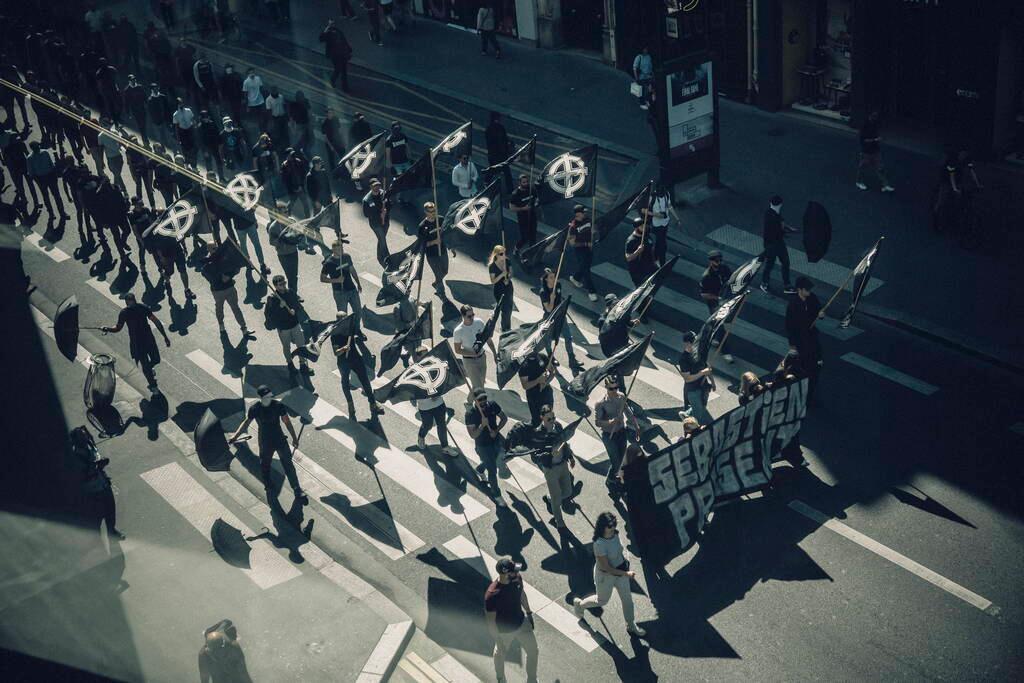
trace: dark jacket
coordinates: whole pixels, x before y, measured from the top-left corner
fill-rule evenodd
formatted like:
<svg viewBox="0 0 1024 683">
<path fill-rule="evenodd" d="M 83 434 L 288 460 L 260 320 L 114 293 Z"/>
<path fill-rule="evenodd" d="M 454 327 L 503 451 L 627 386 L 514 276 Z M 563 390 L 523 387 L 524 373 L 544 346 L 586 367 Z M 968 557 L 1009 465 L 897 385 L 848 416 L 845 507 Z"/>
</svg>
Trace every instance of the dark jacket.
<svg viewBox="0 0 1024 683">
<path fill-rule="evenodd" d="M 784 233 L 783 220 L 780 214 L 769 207 L 765 212 L 763 224 L 763 241 L 765 245 L 784 242 Z"/>
<path fill-rule="evenodd" d="M 298 313 L 301 306 L 294 291 L 289 290 L 282 294 L 268 293 L 265 309 L 265 318 L 269 329 L 280 330 L 288 330 L 298 325 Z M 294 312 L 289 313 L 280 299 L 284 299 L 284 304 Z"/>
<path fill-rule="evenodd" d="M 786 309 L 785 327 L 789 343 L 803 353 L 806 346 L 817 334 L 817 327 L 812 327 L 822 306 L 816 295 L 812 291 L 805 301 L 798 296 L 792 296 Z"/>
</svg>

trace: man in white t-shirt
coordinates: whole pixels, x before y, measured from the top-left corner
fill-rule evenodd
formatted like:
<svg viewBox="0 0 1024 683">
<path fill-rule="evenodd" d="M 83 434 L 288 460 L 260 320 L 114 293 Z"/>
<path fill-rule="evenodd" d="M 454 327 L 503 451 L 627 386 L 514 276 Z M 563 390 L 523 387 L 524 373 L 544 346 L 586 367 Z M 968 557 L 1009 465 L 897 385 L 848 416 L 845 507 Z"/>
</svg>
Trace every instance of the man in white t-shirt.
<svg viewBox="0 0 1024 683">
<path fill-rule="evenodd" d="M 479 176 L 477 169 L 467 154 L 463 154 L 460 158 L 459 163 L 454 166 L 452 172 L 452 184 L 457 188 L 460 198 L 472 198 L 477 192 L 477 184 Z"/>
<path fill-rule="evenodd" d="M 472 389 L 484 388 L 487 370 L 487 362 L 482 346 L 477 343 L 478 335 L 486 327 L 482 320 L 476 319 L 474 309 L 468 305 L 463 305 L 460 310 L 463 319 L 455 328 L 453 333 L 454 349 L 457 354 L 461 356 L 467 378 Z M 492 340 L 488 339 L 486 343 L 491 349 L 492 353 L 496 353 Z"/>
<path fill-rule="evenodd" d="M 247 76 L 242 85 L 242 92 L 244 93 L 248 110 L 250 115 L 255 117 L 259 125 L 261 133 L 265 127 L 266 114 L 265 99 L 262 93 L 263 84 L 261 78 L 256 74 L 254 69 L 250 68 L 247 72 Z"/>
</svg>

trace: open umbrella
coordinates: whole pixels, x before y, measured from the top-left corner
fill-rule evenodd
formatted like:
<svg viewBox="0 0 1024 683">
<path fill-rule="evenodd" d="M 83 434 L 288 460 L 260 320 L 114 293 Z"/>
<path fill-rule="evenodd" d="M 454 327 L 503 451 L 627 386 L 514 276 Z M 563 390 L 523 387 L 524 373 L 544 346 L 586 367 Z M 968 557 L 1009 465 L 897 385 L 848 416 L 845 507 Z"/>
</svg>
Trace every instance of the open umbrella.
<svg viewBox="0 0 1024 683">
<path fill-rule="evenodd" d="M 828 212 L 819 202 L 809 201 L 803 217 L 803 242 L 808 261 L 814 263 L 822 259 L 825 255 L 830 244 L 832 233 L 832 226 Z"/>
<path fill-rule="evenodd" d="M 90 329 L 99 330 L 101 327 L 79 327 L 79 305 L 75 295 L 71 295 L 60 303 L 54 317 L 54 336 L 60 352 L 68 359 L 73 361 L 77 358 L 79 335 L 80 329 Z"/>
<path fill-rule="evenodd" d="M 225 562 L 235 567 L 246 569 L 251 568 L 250 556 L 251 546 L 245 539 L 241 531 L 226 522 L 221 518 L 217 518 L 211 528 L 210 535 L 213 546 L 215 550 Z"/>
<path fill-rule="evenodd" d="M 208 407 L 194 430 L 194 440 L 197 454 L 202 465 L 209 471 L 229 471 L 231 461 L 234 456 L 229 447 L 220 421 Z"/>
</svg>

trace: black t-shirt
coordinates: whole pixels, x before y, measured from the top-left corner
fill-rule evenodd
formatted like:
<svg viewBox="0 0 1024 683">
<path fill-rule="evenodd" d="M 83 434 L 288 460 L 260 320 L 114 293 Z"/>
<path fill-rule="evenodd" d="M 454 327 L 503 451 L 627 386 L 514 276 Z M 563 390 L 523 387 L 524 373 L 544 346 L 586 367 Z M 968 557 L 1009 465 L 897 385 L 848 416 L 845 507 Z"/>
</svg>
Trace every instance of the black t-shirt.
<svg viewBox="0 0 1024 683">
<path fill-rule="evenodd" d="M 269 406 L 264 407 L 260 401 L 251 404 L 247 412 L 247 417 L 256 421 L 259 429 L 259 444 L 277 444 L 286 443 L 281 417 L 287 415 L 287 410 L 279 399 L 272 399 Z"/>
<path fill-rule="evenodd" d="M 877 122 L 866 121 L 860 132 L 861 149 L 863 153 L 877 153 L 880 149 L 880 144 L 876 141 L 872 141 L 879 136 L 879 126 Z"/>
<path fill-rule="evenodd" d="M 223 145 L 228 153 L 233 153 L 238 149 L 240 149 L 243 143 L 242 132 L 239 128 L 235 128 L 230 130 L 222 130 L 220 133 L 220 141 Z"/>
<path fill-rule="evenodd" d="M 569 235 L 573 236 L 576 242 L 574 246 L 577 249 L 591 249 L 593 245 L 592 230 L 592 224 L 589 219 L 585 219 L 579 223 L 574 219 L 569 222 L 568 227 Z"/>
<path fill-rule="evenodd" d="M 503 293 L 507 290 L 511 290 L 513 286 L 511 281 L 512 271 L 511 264 L 506 258 L 505 267 L 505 271 L 507 271 L 509 279 L 507 282 L 502 279 L 492 285 L 493 292 L 496 302 L 499 301 Z M 490 276 L 497 276 L 502 274 L 504 270 L 495 263 L 491 263 L 488 267 Z"/>
<path fill-rule="evenodd" d="M 379 194 L 375 194 L 371 191 L 364 196 L 362 202 L 363 214 L 367 219 L 371 226 L 382 226 L 382 211 L 385 205 L 385 196 L 383 192 Z"/>
<path fill-rule="evenodd" d="M 149 342 L 154 344 L 154 339 L 149 321 L 150 309 L 146 306 L 142 304 L 136 303 L 127 306 L 120 311 L 118 319 L 118 325 L 124 324 L 127 327 L 130 338 L 141 344 Z"/>
<path fill-rule="evenodd" d="M 699 284 L 699 292 L 703 294 L 712 294 L 721 295 L 724 287 L 731 275 L 730 269 L 725 264 L 720 264 L 716 270 L 712 270 L 710 267 L 705 270 Z"/>
<path fill-rule="evenodd" d="M 487 423 L 492 429 L 497 429 L 499 419 L 502 414 L 502 409 L 496 402 L 488 400 L 483 407 L 483 412 L 487 419 Z M 471 406 L 466 409 L 465 424 L 468 427 L 475 427 L 481 425 L 482 419 L 479 408 L 475 402 Z M 489 431 L 485 426 L 475 440 L 477 447 L 493 445 L 498 439 L 491 436 Z"/>
<path fill-rule="evenodd" d="M 355 343 L 350 335 L 336 334 L 330 337 L 332 349 L 334 350 L 336 359 L 340 369 L 348 368 L 363 362 L 358 343 Z M 345 346 L 349 346 L 348 351 L 344 354 L 338 355 L 337 351 Z"/>
<path fill-rule="evenodd" d="M 533 193 L 531 188 L 523 188 L 517 186 L 510 196 L 510 204 L 515 207 L 529 207 L 528 211 L 521 211 L 516 214 L 520 223 L 527 223 L 535 218 L 535 214 Z"/>
<path fill-rule="evenodd" d="M 427 243 L 438 239 L 438 233 L 434 219 L 429 218 L 425 218 L 418 224 L 418 238 L 423 248 L 425 256 L 440 256 L 443 249 L 443 238 L 440 245 L 427 246 Z"/>
<path fill-rule="evenodd" d="M 321 130 L 328 142 L 337 147 L 344 147 L 341 137 L 340 121 L 336 118 L 325 118 L 321 125 Z"/>
<path fill-rule="evenodd" d="M 546 308 L 544 308 L 551 299 L 552 290 L 545 281 L 541 284 L 540 298 L 543 309 L 548 312 Z M 559 306 L 562 300 L 561 291 L 561 283 L 560 281 L 556 283 L 554 290 L 554 297 L 551 310 L 553 310 Z"/>
<path fill-rule="evenodd" d="M 496 623 L 498 631 L 506 633 L 517 630 L 526 618 L 522 608 L 522 593 L 523 589 L 521 577 L 517 577 L 502 585 L 499 580 L 494 580 L 487 589 L 485 593 L 485 611 L 495 613 Z"/>
<path fill-rule="evenodd" d="M 628 271 L 632 274 L 643 274 L 653 270 L 654 260 L 654 255 L 653 244 L 650 238 L 650 230 L 644 237 L 645 248 L 638 258 L 627 262 Z M 630 255 L 637 250 L 641 243 L 641 239 L 639 235 L 631 233 L 625 244 L 625 252 Z"/>
<path fill-rule="evenodd" d="M 676 365 L 681 371 L 691 375 L 695 374 L 703 370 L 706 366 L 698 362 L 696 358 L 691 354 L 683 351 L 678 358 Z M 695 382 L 685 382 L 684 390 L 691 390 L 703 387 L 705 383 L 706 378 L 702 377 Z"/>
<path fill-rule="evenodd" d="M 234 280 L 231 276 L 225 281 L 223 275 L 230 275 L 223 261 L 223 251 L 218 250 L 211 259 L 208 257 L 200 272 L 209 283 L 212 291 L 219 291 L 234 287 Z"/>
<path fill-rule="evenodd" d="M 519 375 L 521 380 L 527 382 L 535 381 L 545 373 L 547 366 L 547 358 L 538 355 L 537 356 L 529 357 L 520 364 Z M 544 390 L 544 388 L 538 385 L 531 389 L 527 390 L 528 393 L 535 394 Z"/>
<path fill-rule="evenodd" d="M 630 327 L 628 318 L 623 318 L 615 322 L 609 322 L 604 314 L 599 319 L 598 323 L 599 331 L 599 342 L 603 353 L 607 356 L 611 355 L 625 347 L 629 340 L 629 333 Z"/>
<path fill-rule="evenodd" d="M 338 291 L 350 291 L 356 289 L 353 272 L 355 272 L 351 256 L 345 252 L 340 258 L 336 255 L 333 255 L 323 262 L 321 274 L 331 278 L 344 277 L 343 282 L 339 283 L 331 283 L 332 289 Z"/>
<path fill-rule="evenodd" d="M 408 157 L 407 140 L 405 135 L 401 133 L 396 134 L 392 133 L 386 139 L 386 147 L 390 152 L 392 165 L 408 163 Z"/>
</svg>

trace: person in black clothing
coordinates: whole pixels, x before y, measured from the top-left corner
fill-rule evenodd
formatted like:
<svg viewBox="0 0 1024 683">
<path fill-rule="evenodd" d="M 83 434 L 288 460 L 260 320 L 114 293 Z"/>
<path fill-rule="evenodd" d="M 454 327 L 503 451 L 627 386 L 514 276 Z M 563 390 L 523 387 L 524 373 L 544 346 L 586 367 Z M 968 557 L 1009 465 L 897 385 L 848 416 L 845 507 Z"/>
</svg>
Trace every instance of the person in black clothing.
<svg viewBox="0 0 1024 683">
<path fill-rule="evenodd" d="M 116 503 L 110 478 L 104 470 L 110 462 L 109 458 L 101 457 L 94 440 L 87 428 L 83 425 L 75 428 L 69 433 L 71 452 L 74 457 L 73 461 L 78 468 L 82 478 L 82 490 L 93 505 L 101 520 L 106 526 L 108 538 L 112 542 L 125 540 L 126 536 L 116 528 Z"/>
<path fill-rule="evenodd" d="M 511 279 L 512 275 L 512 269 L 511 264 L 507 257 L 506 248 L 502 245 L 496 245 L 492 250 L 488 260 L 488 270 L 496 305 L 501 305 L 500 316 L 500 330 L 504 332 L 511 328 L 511 320 L 514 296 L 514 285 Z"/>
<path fill-rule="evenodd" d="M 130 68 L 139 69 L 140 65 L 139 38 L 137 30 L 134 24 L 129 20 L 125 14 L 121 14 L 116 25 L 116 41 L 122 49 L 123 65 Z"/>
<path fill-rule="evenodd" d="M 569 277 L 571 283 L 579 288 L 586 289 L 588 297 L 591 301 L 597 301 L 597 296 L 591 273 L 591 268 L 593 260 L 593 247 L 592 224 L 587 215 L 587 208 L 577 203 L 574 208 L 574 216 L 568 225 L 568 245 L 573 247 L 576 260 L 576 272 Z"/>
<path fill-rule="evenodd" d="M 219 90 L 212 65 L 204 53 L 200 53 L 192 68 L 193 74 L 193 84 L 200 104 L 208 106 L 217 104 L 219 99 Z"/>
<path fill-rule="evenodd" d="M 311 167 L 306 177 L 305 182 L 306 191 L 313 204 L 313 210 L 314 214 L 331 204 L 334 200 L 330 184 L 330 174 L 324 165 L 323 160 L 320 156 L 314 156 L 311 161 Z"/>
<path fill-rule="evenodd" d="M 220 153 L 228 169 L 242 168 L 245 161 L 245 155 L 248 145 L 244 130 L 236 125 L 231 117 L 226 116 L 222 118 L 222 129 L 219 133 Z"/>
<path fill-rule="evenodd" d="M 874 171 L 881 185 L 881 192 L 891 192 L 895 190 L 889 183 L 884 172 L 881 157 L 880 146 L 881 138 L 879 130 L 879 113 L 875 111 L 869 114 L 859 133 L 861 148 L 860 159 L 858 165 L 855 187 L 863 191 L 868 189 L 863 176 L 865 169 L 870 169 Z"/>
<path fill-rule="evenodd" d="M 379 264 L 384 267 L 390 255 L 386 238 L 389 225 L 389 199 L 385 196 L 381 182 L 375 178 L 370 181 L 370 191 L 363 197 L 362 204 L 363 214 L 375 236 L 377 241 L 376 255 Z"/>
<path fill-rule="evenodd" d="M 363 0 L 363 6 L 366 11 L 369 27 L 368 33 L 370 40 L 380 46 L 383 46 L 381 27 L 381 6 L 379 0 Z"/>
<path fill-rule="evenodd" d="M 391 123 L 391 129 L 385 141 L 385 146 L 387 157 L 387 165 L 391 178 L 395 178 L 405 171 L 411 166 L 408 155 L 407 139 L 403 132 L 399 122 L 395 121 Z M 403 203 L 400 192 L 393 195 L 393 200 Z"/>
<path fill-rule="evenodd" d="M 282 275 L 275 275 L 272 280 L 273 292 L 268 294 L 264 306 L 266 328 L 277 331 L 290 375 L 297 372 L 293 361 L 292 350 L 293 346 L 297 349 L 305 345 L 306 341 L 298 317 L 302 309 L 296 293 L 288 289 L 286 278 Z M 311 375 L 312 371 L 305 357 L 299 356 L 302 375 Z"/>
<path fill-rule="evenodd" d="M 656 271 L 654 243 L 651 232 L 650 226 L 646 225 L 642 218 L 637 217 L 633 219 L 634 229 L 625 243 L 625 257 L 631 278 L 635 286 L 639 286 Z"/>
<path fill-rule="evenodd" d="M 785 327 L 790 349 L 798 352 L 804 372 L 809 379 L 808 390 L 808 399 L 813 396 L 822 364 L 821 347 L 816 322 L 825 316 L 818 298 L 812 291 L 814 284 L 810 279 L 800 275 L 796 280 L 796 297 L 791 298 L 786 310 Z"/>
<path fill-rule="evenodd" d="M 533 614 L 516 564 L 511 558 L 503 557 L 496 562 L 497 577 L 487 588 L 484 598 L 486 623 L 490 634 L 494 640 L 493 659 L 497 681 L 505 681 L 504 668 L 507 652 L 513 643 L 518 642 L 526 657 L 527 681 L 537 681 L 538 649 L 534 628 Z"/>
<path fill-rule="evenodd" d="M 701 298 L 706 304 L 710 313 L 715 311 L 721 302 L 722 296 L 731 274 L 729 267 L 724 265 L 722 252 L 716 249 L 709 252 L 708 257 L 708 265 L 703 274 L 699 283 L 698 292 Z M 720 346 L 719 351 L 727 362 L 733 362 L 732 354 L 724 353 L 724 349 Z"/>
<path fill-rule="evenodd" d="M 100 177 L 93 196 L 94 202 L 92 214 L 101 235 L 100 240 L 106 249 L 109 249 L 103 236 L 103 230 L 108 227 L 112 233 L 120 259 L 119 270 L 123 271 L 128 269 L 131 263 L 129 257 L 131 250 L 127 243 L 127 237 L 130 230 L 127 221 L 129 206 L 126 196 L 121 190 L 110 182 L 109 178 L 105 176 Z"/>
<path fill-rule="evenodd" d="M 10 129 L 0 133 L 0 157 L 9 173 L 15 189 L 17 203 L 27 204 L 26 186 L 31 194 L 34 204 L 38 206 L 40 202 L 34 183 L 28 176 L 28 149 L 24 141 L 31 130 L 27 123 L 21 134 L 13 133 L 13 123 Z"/>
<path fill-rule="evenodd" d="M 501 121 L 501 114 L 491 111 L 490 120 L 485 132 L 485 136 L 487 148 L 488 165 L 493 166 L 504 162 L 512 153 L 511 144 L 506 130 Z M 512 188 L 512 178 L 510 169 L 507 165 L 502 168 L 503 183 L 502 188 L 504 194 Z M 493 178 L 488 177 L 484 180 L 488 185 Z"/>
<path fill-rule="evenodd" d="M 546 353 L 539 351 L 528 355 L 521 364 L 518 373 L 520 381 L 524 390 L 531 415 L 531 426 L 536 427 L 541 423 L 541 407 L 553 404 L 553 390 L 550 384 L 556 373 L 553 356 L 549 357 Z"/>
<path fill-rule="evenodd" d="M 301 489 L 292 460 L 292 451 L 285 438 L 281 425 L 286 426 L 293 447 L 297 448 L 298 440 L 287 411 L 281 401 L 274 398 L 270 388 L 261 384 L 257 389 L 258 401 L 250 405 L 243 421 L 227 441 L 232 444 L 248 427 L 255 420 L 259 429 L 259 451 L 261 474 L 269 503 L 273 505 L 278 503 L 271 490 L 271 467 L 274 454 L 277 453 L 286 476 L 294 491 L 295 496 L 303 505 L 308 504 L 308 499 Z"/>
<path fill-rule="evenodd" d="M 148 145 L 149 141 L 147 133 L 147 94 L 143 86 L 138 83 L 134 74 L 129 74 L 127 84 L 123 91 L 123 98 L 125 107 L 135 122 L 144 143 Z"/>
<path fill-rule="evenodd" d="M 15 104 L 20 108 L 23 129 L 28 127 L 29 123 L 24 94 L 5 88 L 1 88 L 6 94 L 0 92 L 0 105 L 6 112 L 7 117 L 4 124 L 12 130 L 16 130 L 15 113 Z M 0 78 L 21 86 L 23 80 L 16 66 L 6 55 L 0 54 Z"/>
<path fill-rule="evenodd" d="M 326 55 L 331 62 L 333 67 L 330 82 L 332 86 L 336 86 L 337 79 L 341 78 L 341 90 L 346 93 L 350 92 L 349 88 L 347 68 L 352 55 L 352 48 L 343 33 L 335 24 L 334 20 L 330 19 L 319 37 L 319 42 L 324 43 Z"/>
<path fill-rule="evenodd" d="M 217 178 L 224 178 L 224 166 L 220 151 L 221 145 L 221 132 L 217 124 L 207 110 L 200 110 L 196 124 L 200 150 L 199 159 L 208 169 L 212 167 L 216 169 Z"/>
<path fill-rule="evenodd" d="M 485 390 L 478 387 L 472 391 L 473 402 L 466 407 L 465 422 L 469 435 L 474 439 L 476 451 L 482 462 L 475 469 L 480 476 L 486 474 L 485 484 L 489 489 L 496 506 L 502 507 L 506 505 L 502 498 L 498 480 L 498 460 L 501 455 L 503 437 L 500 432 L 509 420 L 498 404 L 489 400 Z"/>
<path fill-rule="evenodd" d="M 509 208 L 516 214 L 519 228 L 519 238 L 513 250 L 513 254 L 537 242 L 537 199 L 534 194 L 534 190 L 530 185 L 529 175 L 523 174 L 519 176 L 519 184 L 512 193 L 509 202 Z"/>
<path fill-rule="evenodd" d="M 189 277 L 184 248 L 178 240 L 171 236 L 152 232 L 145 239 L 147 247 L 153 255 L 161 277 L 161 283 L 165 286 L 168 298 L 173 299 L 171 280 L 176 269 L 183 285 L 186 300 L 194 300 L 196 296 L 189 287 Z"/>
<path fill-rule="evenodd" d="M 784 240 L 786 232 L 794 231 L 785 224 L 781 215 L 783 199 L 777 195 L 772 197 L 764 215 L 763 240 L 765 262 L 762 268 L 762 283 L 760 288 L 766 295 L 769 291 L 769 281 L 772 268 L 776 259 L 780 262 L 785 294 L 792 294 L 796 292 L 790 284 L 790 263 L 788 251 Z"/>
<path fill-rule="evenodd" d="M 602 352 L 607 359 L 627 346 L 629 342 L 629 334 L 632 327 L 639 323 L 639 319 L 622 318 L 615 320 L 610 320 L 610 315 L 618 300 L 616 295 L 609 293 L 604 298 L 605 308 L 602 314 L 598 317 L 597 324 L 599 332 L 599 344 Z M 623 376 L 617 372 L 618 386 L 625 386 Z"/>
<path fill-rule="evenodd" d="M 296 206 L 301 204 L 303 210 L 302 219 L 311 216 L 312 207 L 305 190 L 305 179 L 309 169 L 309 164 L 302 152 L 296 149 L 289 148 L 285 150 L 286 158 L 282 163 L 280 169 L 282 179 L 289 196 L 288 212 L 293 215 L 297 215 L 295 211 Z"/>
<path fill-rule="evenodd" d="M 362 142 L 372 137 L 372 131 L 369 124 L 362 113 L 356 112 L 353 116 L 353 120 L 350 126 L 349 133 L 349 147 L 353 147 Z"/>
<path fill-rule="evenodd" d="M 361 311 L 361 305 L 360 294 L 362 290 L 361 283 L 350 255 L 345 252 L 344 245 L 349 243 L 347 235 L 340 233 L 331 246 L 332 255 L 323 262 L 320 278 L 321 282 L 331 284 L 332 292 L 337 311 L 343 313 L 351 309 L 351 314 L 356 316 L 356 321 L 360 321 Z"/>
<path fill-rule="evenodd" d="M 106 58 L 99 58 L 98 67 L 95 73 L 95 79 L 101 99 L 101 111 L 113 121 L 119 124 L 122 105 L 121 95 L 117 81 L 117 68 L 107 62 Z"/>
<path fill-rule="evenodd" d="M 336 167 L 338 159 L 344 156 L 346 152 L 344 142 L 342 137 L 340 121 L 335 114 L 334 109 L 328 108 L 324 119 L 322 119 L 320 129 L 325 138 L 328 156 L 328 165 L 332 170 Z"/>
<path fill-rule="evenodd" d="M 219 84 L 221 100 L 230 113 L 232 120 L 242 122 L 243 100 L 244 96 L 242 90 L 243 79 L 240 74 L 236 72 L 233 65 L 226 64 L 224 73 L 220 79 Z"/>
<path fill-rule="evenodd" d="M 160 333 L 167 347 L 171 346 L 170 341 L 162 324 L 147 306 L 138 303 L 134 294 L 129 293 L 124 296 L 126 306 L 120 311 L 116 325 L 112 327 L 105 326 L 101 328 L 104 333 L 120 332 L 123 327 L 128 327 L 131 358 L 141 367 L 153 395 L 159 394 L 154 367 L 160 363 L 160 354 L 150 324 L 154 325 Z"/>
<path fill-rule="evenodd" d="M 175 200 L 177 196 L 177 186 L 175 182 L 175 173 L 169 166 L 163 163 L 158 163 L 154 161 L 154 178 L 153 183 L 154 187 L 161 195 L 164 201 L 165 208 L 171 205 Z M 154 155 L 172 161 L 165 151 L 164 146 L 158 142 L 153 142 L 152 147 Z"/>
<path fill-rule="evenodd" d="M 539 296 L 545 316 L 549 315 L 562 303 L 561 282 L 557 281 L 555 271 L 546 267 L 542 275 Z M 583 368 L 577 360 L 574 352 L 573 338 L 569 322 L 566 320 L 562 327 L 562 335 L 571 370 L 575 373 Z"/>
<path fill-rule="evenodd" d="M 355 408 L 351 390 L 350 373 L 354 371 L 369 404 L 371 419 L 375 416 L 384 412 L 382 407 L 376 402 L 367 370 L 367 358 L 364 354 L 368 353 L 365 346 L 359 343 L 361 334 L 358 327 L 358 321 L 355 321 L 351 334 L 345 334 L 338 330 L 331 337 L 331 346 L 336 357 L 341 381 L 341 388 L 346 399 L 349 419 L 356 420 Z M 338 322 L 345 319 L 345 313 L 338 311 L 337 316 Z"/>
<path fill-rule="evenodd" d="M 157 83 L 151 83 L 149 95 L 146 100 L 146 108 L 149 118 L 153 123 L 154 138 L 159 142 L 166 145 L 171 138 L 170 133 L 172 126 L 172 118 L 174 111 L 169 96 L 163 92 Z"/>
<path fill-rule="evenodd" d="M 209 282 L 215 303 L 215 314 L 221 335 L 226 337 L 226 329 L 224 323 L 224 309 L 225 303 L 229 305 L 242 332 L 243 338 L 255 338 L 254 333 L 248 328 L 238 301 L 237 289 L 229 266 L 224 260 L 226 245 L 218 245 L 214 242 L 206 242 L 207 256 L 201 271 L 204 278 Z"/>
<path fill-rule="evenodd" d="M 424 218 L 419 222 L 417 236 L 427 263 L 430 267 L 435 277 L 434 288 L 439 298 L 446 299 L 444 280 L 448 274 L 449 266 L 448 250 L 444 244 L 442 231 L 438 229 L 439 224 L 435 204 L 431 202 L 425 202 L 423 206 L 424 212 Z"/>
<path fill-rule="evenodd" d="M 700 424 L 705 425 L 714 420 L 707 409 L 707 403 L 713 383 L 712 369 L 697 359 L 695 351 L 696 334 L 690 330 L 683 334 L 684 347 L 676 362 L 676 366 L 684 380 L 683 397 L 687 410 L 691 416 L 697 419 Z"/>
<path fill-rule="evenodd" d="M 311 122 L 310 104 L 301 90 L 296 92 L 293 100 L 287 104 L 288 115 L 298 134 L 298 139 L 294 146 L 304 154 L 308 154 L 309 148 L 313 141 L 313 136 Z"/>
<path fill-rule="evenodd" d="M 139 248 L 140 268 L 144 275 L 146 270 L 146 252 L 152 252 L 151 246 L 152 242 L 144 239 L 142 235 L 156 220 L 157 214 L 145 206 L 140 196 L 131 198 L 131 208 L 127 215 L 129 226 L 136 239 Z"/>
</svg>

